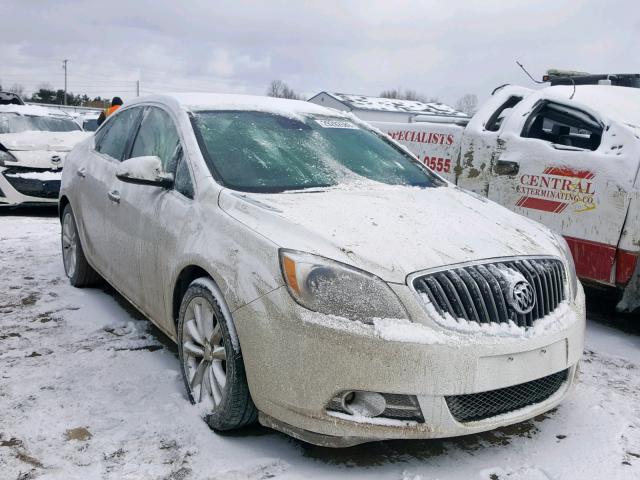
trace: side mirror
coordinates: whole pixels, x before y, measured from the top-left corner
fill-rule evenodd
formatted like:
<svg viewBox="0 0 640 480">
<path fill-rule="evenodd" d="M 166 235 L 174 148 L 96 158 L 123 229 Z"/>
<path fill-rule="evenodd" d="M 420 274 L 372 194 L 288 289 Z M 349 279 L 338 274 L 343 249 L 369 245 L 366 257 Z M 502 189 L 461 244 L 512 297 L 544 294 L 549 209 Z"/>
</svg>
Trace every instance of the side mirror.
<svg viewBox="0 0 640 480">
<path fill-rule="evenodd" d="M 123 182 L 141 185 L 156 186 L 164 188 L 168 188 L 172 186 L 174 182 L 174 174 L 163 172 L 162 163 L 160 158 L 156 156 L 141 156 L 131 158 L 124 161 L 116 168 L 116 177 Z"/>
</svg>

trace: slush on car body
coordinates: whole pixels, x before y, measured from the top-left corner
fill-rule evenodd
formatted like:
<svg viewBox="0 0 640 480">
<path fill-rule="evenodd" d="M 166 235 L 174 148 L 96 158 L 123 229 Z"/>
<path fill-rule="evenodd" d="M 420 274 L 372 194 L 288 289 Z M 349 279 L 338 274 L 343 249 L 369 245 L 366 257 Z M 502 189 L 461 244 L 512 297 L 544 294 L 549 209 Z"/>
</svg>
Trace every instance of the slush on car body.
<svg viewBox="0 0 640 480">
<path fill-rule="evenodd" d="M 530 418 L 556 406 L 569 393 L 583 349 L 585 321 L 584 296 L 565 240 L 550 230 L 476 195 L 462 191 L 429 170 L 404 149 L 351 116 L 305 102 L 244 96 L 186 94 L 140 98 L 123 107 L 68 155 L 60 189 L 63 263 L 72 284 L 81 288 L 104 278 L 178 344 L 180 363 L 188 398 L 204 407 L 208 424 L 217 431 L 235 429 L 257 421 L 310 443 L 338 447 L 381 439 L 446 437 L 484 431 Z"/>
</svg>

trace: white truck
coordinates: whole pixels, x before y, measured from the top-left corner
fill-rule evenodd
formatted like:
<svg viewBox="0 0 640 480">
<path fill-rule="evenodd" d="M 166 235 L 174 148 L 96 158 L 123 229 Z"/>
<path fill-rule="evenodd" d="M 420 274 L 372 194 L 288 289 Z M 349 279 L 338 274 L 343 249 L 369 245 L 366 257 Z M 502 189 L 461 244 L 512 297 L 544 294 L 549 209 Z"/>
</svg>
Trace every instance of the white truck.
<svg viewBox="0 0 640 480">
<path fill-rule="evenodd" d="M 412 123 L 370 122 L 376 127 L 406 146 L 434 171 L 461 187 L 487 197 L 518 213 L 538 221 L 563 234 L 569 243 L 580 279 L 585 283 L 615 289 L 621 293 L 618 310 L 631 311 L 640 308 L 640 202 L 638 173 L 640 164 L 640 89 L 605 85 L 552 86 L 536 90 L 508 85 L 499 87 L 465 126 L 414 118 Z"/>
</svg>

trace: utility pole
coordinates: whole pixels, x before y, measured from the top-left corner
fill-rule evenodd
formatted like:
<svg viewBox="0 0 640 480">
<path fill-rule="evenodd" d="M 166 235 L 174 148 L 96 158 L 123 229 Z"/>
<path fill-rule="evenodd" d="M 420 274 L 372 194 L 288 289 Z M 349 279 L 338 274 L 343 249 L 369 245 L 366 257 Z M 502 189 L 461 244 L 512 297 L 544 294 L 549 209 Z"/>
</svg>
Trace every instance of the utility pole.
<svg viewBox="0 0 640 480">
<path fill-rule="evenodd" d="M 64 105 L 67 105 L 67 67 L 68 59 L 64 59 L 62 62 L 63 64 L 62 68 L 64 69 Z"/>
<path fill-rule="evenodd" d="M 137 80 L 136 83 L 136 96 L 139 97 L 140 95 L 140 80 Z"/>
</svg>

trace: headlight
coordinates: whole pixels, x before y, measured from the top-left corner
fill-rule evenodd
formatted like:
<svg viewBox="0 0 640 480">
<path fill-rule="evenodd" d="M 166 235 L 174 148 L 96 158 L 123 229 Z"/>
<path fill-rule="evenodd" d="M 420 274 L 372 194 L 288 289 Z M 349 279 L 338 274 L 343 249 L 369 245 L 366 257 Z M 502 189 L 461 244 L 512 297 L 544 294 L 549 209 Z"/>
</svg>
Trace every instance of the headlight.
<svg viewBox="0 0 640 480">
<path fill-rule="evenodd" d="M 554 236 L 558 244 L 558 247 L 562 250 L 565 261 L 566 272 L 569 278 L 570 290 L 569 294 L 571 299 L 574 299 L 577 293 L 578 287 L 578 280 L 575 268 L 575 266 L 571 251 L 566 241 L 562 235 L 556 234 L 554 232 Z"/>
<path fill-rule="evenodd" d="M 339 316 L 371 323 L 371 318 L 407 318 L 406 311 L 395 294 L 386 283 L 379 278 L 369 273 L 344 264 L 311 254 L 281 249 L 280 258 L 283 276 L 289 291 L 296 302 L 306 308 L 320 313 Z"/>
<path fill-rule="evenodd" d="M 5 166 L 5 161 L 14 162 L 16 161 L 15 157 L 8 152 L 3 150 L 0 150 L 0 167 Z"/>
</svg>

